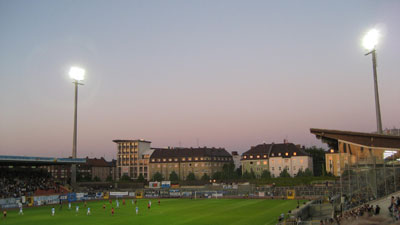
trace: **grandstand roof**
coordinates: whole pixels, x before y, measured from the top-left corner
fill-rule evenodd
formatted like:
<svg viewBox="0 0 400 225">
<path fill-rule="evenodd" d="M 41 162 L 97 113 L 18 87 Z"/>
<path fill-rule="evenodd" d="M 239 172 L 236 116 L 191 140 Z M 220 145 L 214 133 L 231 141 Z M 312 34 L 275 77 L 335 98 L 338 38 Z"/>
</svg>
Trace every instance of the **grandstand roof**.
<svg viewBox="0 0 400 225">
<path fill-rule="evenodd" d="M 113 140 L 113 142 L 118 143 L 133 142 L 142 142 L 151 143 L 151 141 L 147 141 L 143 139 L 115 139 L 117 140 Z"/>
<path fill-rule="evenodd" d="M 382 148 L 387 148 L 400 149 L 400 136 L 396 136 L 383 134 L 367 133 L 347 131 L 322 129 L 312 128 L 311 127 L 310 132 L 315 135 L 318 139 L 322 139 L 326 141 L 333 140 L 338 140 L 345 141 L 353 143 L 364 146 Z"/>
<path fill-rule="evenodd" d="M 13 165 L 19 164 L 32 165 L 54 164 L 81 164 L 86 163 L 86 159 L 84 158 L 78 158 L 74 159 L 70 158 L 66 158 L 46 157 L 39 157 L 19 156 L 14 156 L 0 155 L 0 164 Z"/>
</svg>

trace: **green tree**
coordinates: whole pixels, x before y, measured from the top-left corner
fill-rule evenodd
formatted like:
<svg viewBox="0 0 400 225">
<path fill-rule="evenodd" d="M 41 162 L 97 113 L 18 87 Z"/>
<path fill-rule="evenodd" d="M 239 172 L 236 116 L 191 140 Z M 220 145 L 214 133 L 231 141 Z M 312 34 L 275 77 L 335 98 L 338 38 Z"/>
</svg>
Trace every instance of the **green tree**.
<svg viewBox="0 0 400 225">
<path fill-rule="evenodd" d="M 163 180 L 163 177 L 161 173 L 157 172 L 153 175 L 153 179 L 151 180 L 155 181 L 159 181 L 159 182 Z"/>
<path fill-rule="evenodd" d="M 307 177 L 312 177 L 313 176 L 313 172 L 308 168 L 304 171 L 304 176 Z"/>
<path fill-rule="evenodd" d="M 281 177 L 291 177 L 290 174 L 289 174 L 287 169 L 285 168 L 281 171 L 280 176 Z"/>
<path fill-rule="evenodd" d="M 126 174 L 124 174 L 120 179 L 120 181 L 129 181 L 132 179 Z"/>
<path fill-rule="evenodd" d="M 261 175 L 261 178 L 266 179 L 271 178 L 271 174 L 269 170 L 264 170 Z"/>
<path fill-rule="evenodd" d="M 227 180 L 236 178 L 235 167 L 234 163 L 232 162 L 228 164 L 225 164 L 223 165 L 222 178 L 223 179 Z"/>
<path fill-rule="evenodd" d="M 300 168 L 297 173 L 296 176 L 297 177 L 304 177 L 304 173 L 303 169 Z"/>
<path fill-rule="evenodd" d="M 222 178 L 222 172 L 218 171 L 219 172 L 216 172 L 212 175 L 212 179 L 219 180 L 223 179 Z"/>
<path fill-rule="evenodd" d="M 145 179 L 143 175 L 141 174 L 140 174 L 137 179 L 137 182 L 142 183 L 146 182 L 145 181 Z"/>
<path fill-rule="evenodd" d="M 195 181 L 196 179 L 195 174 L 192 172 L 190 172 L 187 177 L 186 180 L 189 181 Z"/>
<path fill-rule="evenodd" d="M 202 177 L 201 178 L 202 181 L 209 181 L 210 180 L 210 176 L 205 173 L 204 173 Z"/>
<path fill-rule="evenodd" d="M 311 146 L 313 147 L 307 148 L 305 150 L 313 159 L 313 171 L 312 171 L 314 176 L 322 176 L 326 169 L 325 166 L 325 151 L 323 148 L 319 148 L 315 146 Z"/>
<path fill-rule="evenodd" d="M 251 168 L 251 170 L 249 173 L 247 170 L 243 173 L 242 178 L 248 180 L 257 178 L 256 177 L 254 172 Z"/>
<path fill-rule="evenodd" d="M 238 167 L 240 168 L 237 168 L 235 172 L 236 172 L 236 178 L 241 178 L 242 176 L 242 166 Z"/>
<path fill-rule="evenodd" d="M 179 178 L 176 172 L 174 171 L 173 170 L 170 174 L 169 179 L 171 181 L 178 181 L 179 179 Z"/>
<path fill-rule="evenodd" d="M 101 180 L 98 176 L 95 176 L 93 179 L 93 181 L 98 182 L 102 181 Z"/>
<path fill-rule="evenodd" d="M 110 174 L 108 177 L 107 175 L 106 181 L 108 182 L 112 182 L 113 180 L 112 176 Z"/>
</svg>

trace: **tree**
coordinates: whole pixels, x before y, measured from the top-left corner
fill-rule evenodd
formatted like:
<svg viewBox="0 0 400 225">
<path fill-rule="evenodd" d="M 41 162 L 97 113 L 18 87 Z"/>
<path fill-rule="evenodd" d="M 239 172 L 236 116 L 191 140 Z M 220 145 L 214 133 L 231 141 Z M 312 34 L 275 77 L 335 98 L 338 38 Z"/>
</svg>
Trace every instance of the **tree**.
<svg viewBox="0 0 400 225">
<path fill-rule="evenodd" d="M 313 172 L 308 168 L 304 171 L 304 176 L 307 177 L 312 177 L 313 176 Z"/>
<path fill-rule="evenodd" d="M 242 178 L 247 180 L 254 179 L 255 179 L 255 174 L 253 170 L 251 168 L 251 170 L 249 173 L 247 170 L 243 173 Z"/>
<path fill-rule="evenodd" d="M 160 172 L 157 172 L 153 175 L 153 179 L 151 180 L 155 181 L 159 181 L 159 182 L 163 180 L 163 177 L 161 173 Z"/>
<path fill-rule="evenodd" d="M 119 179 L 122 181 L 129 181 L 132 179 L 126 174 L 125 174 Z"/>
<path fill-rule="evenodd" d="M 235 172 L 236 172 L 236 176 L 237 178 L 241 178 L 242 176 L 242 166 L 238 167 L 240 168 L 237 168 Z"/>
<path fill-rule="evenodd" d="M 296 176 L 297 177 L 303 177 L 304 176 L 304 172 L 303 169 L 300 168 L 297 173 Z"/>
<path fill-rule="evenodd" d="M 187 177 L 186 180 L 189 181 L 195 181 L 196 179 L 195 174 L 192 172 L 190 172 Z"/>
<path fill-rule="evenodd" d="M 112 182 L 113 180 L 112 176 L 110 174 L 108 177 L 107 175 L 106 181 L 108 182 Z"/>
<path fill-rule="evenodd" d="M 140 183 L 144 183 L 145 181 L 145 179 L 143 175 L 141 174 L 140 174 L 137 179 L 138 182 Z"/>
<path fill-rule="evenodd" d="M 309 154 L 310 154 L 313 159 L 313 171 L 314 176 L 321 176 L 325 173 L 322 171 L 325 171 L 326 170 L 325 165 L 325 150 L 322 148 L 318 148 L 315 146 L 311 146 L 313 147 L 307 148 L 304 150 Z"/>
<path fill-rule="evenodd" d="M 222 172 L 218 171 L 219 172 L 216 172 L 212 175 L 212 179 L 219 180 L 223 179 L 222 178 Z"/>
<path fill-rule="evenodd" d="M 266 179 L 271 178 L 271 174 L 269 170 L 264 170 L 261 175 L 261 178 Z"/>
<path fill-rule="evenodd" d="M 287 168 L 284 168 L 280 174 L 280 177 L 291 177 L 289 173 L 288 172 Z"/>
<path fill-rule="evenodd" d="M 204 173 L 202 177 L 201 178 L 202 181 L 209 181 L 210 180 L 210 176 L 205 173 Z"/>
<path fill-rule="evenodd" d="M 230 179 L 234 179 L 236 177 L 235 174 L 235 166 L 233 162 L 232 162 L 228 164 L 224 164 L 223 167 L 222 175 L 222 179 L 228 180 Z"/>
<path fill-rule="evenodd" d="M 178 181 L 179 179 L 179 178 L 176 172 L 174 171 L 173 170 L 170 174 L 169 179 L 171 181 Z"/>
<path fill-rule="evenodd" d="M 93 181 L 98 182 L 102 181 L 101 180 L 98 176 L 95 176 L 93 179 Z"/>
</svg>

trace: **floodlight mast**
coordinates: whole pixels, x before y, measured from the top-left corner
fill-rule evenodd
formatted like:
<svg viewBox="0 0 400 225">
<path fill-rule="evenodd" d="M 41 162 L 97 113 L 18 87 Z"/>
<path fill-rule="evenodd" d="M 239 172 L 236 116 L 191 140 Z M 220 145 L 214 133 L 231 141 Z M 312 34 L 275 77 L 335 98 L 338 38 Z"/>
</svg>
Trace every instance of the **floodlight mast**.
<svg viewBox="0 0 400 225">
<path fill-rule="evenodd" d="M 83 81 L 84 80 L 85 70 L 82 69 L 78 67 L 71 67 L 69 74 L 72 79 L 75 86 L 75 90 L 74 109 L 74 120 L 73 139 L 72 158 L 75 159 L 77 158 L 77 113 L 78 93 L 78 85 L 83 85 L 83 83 L 79 83 L 79 81 Z M 76 188 L 76 164 L 72 164 L 71 167 L 71 185 Z"/>
<path fill-rule="evenodd" d="M 376 46 L 378 42 L 379 36 L 379 32 L 375 29 L 371 29 L 365 36 L 363 40 L 363 46 L 370 51 L 364 55 L 368 55 L 371 54 L 372 56 L 373 72 L 374 85 L 375 97 L 376 113 L 377 127 L 377 131 L 379 134 L 383 134 L 380 106 L 378 89 L 377 74 L 377 69 L 376 50 Z"/>
</svg>

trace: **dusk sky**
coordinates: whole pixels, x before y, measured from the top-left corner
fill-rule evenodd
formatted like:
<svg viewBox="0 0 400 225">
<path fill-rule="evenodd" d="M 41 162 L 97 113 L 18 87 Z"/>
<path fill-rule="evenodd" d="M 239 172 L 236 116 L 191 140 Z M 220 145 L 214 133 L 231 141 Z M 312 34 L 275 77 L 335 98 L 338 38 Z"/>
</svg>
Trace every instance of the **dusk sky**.
<svg viewBox="0 0 400 225">
<path fill-rule="evenodd" d="M 86 69 L 87 75 L 83 86 L 79 86 L 78 115 L 78 156 L 116 158 L 116 146 L 112 139 L 144 139 L 152 141 L 152 147 L 180 146 L 185 147 L 223 147 L 230 151 L 244 152 L 252 146 L 262 143 L 281 142 L 285 139 L 296 144 L 326 147 L 309 132 L 310 127 L 366 132 L 376 131 L 375 107 L 371 56 L 363 56 L 367 52 L 361 45 L 362 36 L 371 28 L 378 28 L 383 35 L 377 47 L 379 87 L 383 128 L 400 127 L 400 1 L 182 1 L 65 1 L 39 1 L 0 0 L 0 155 L 18 155 L 68 157 L 72 151 L 74 85 L 68 76 L 70 66 L 77 65 Z"/>
</svg>

